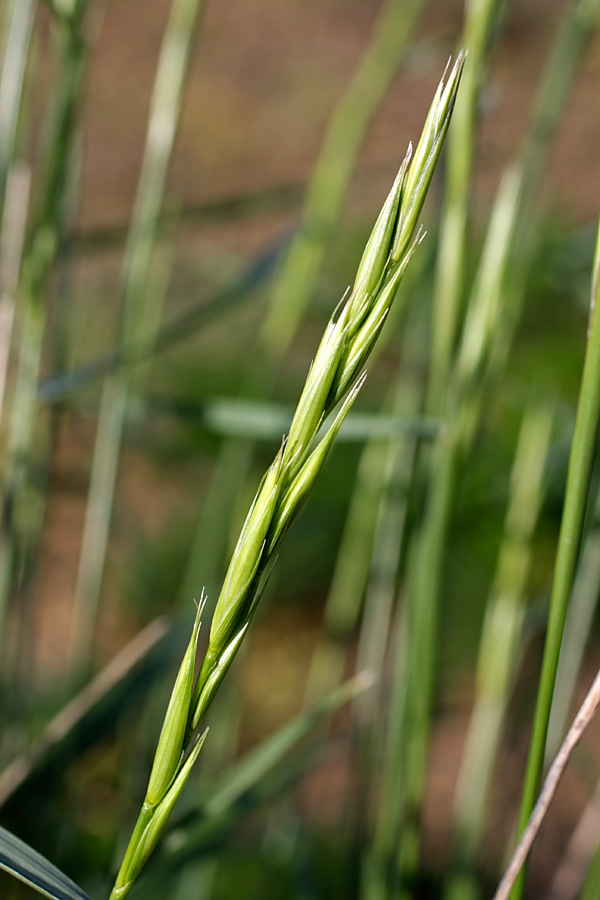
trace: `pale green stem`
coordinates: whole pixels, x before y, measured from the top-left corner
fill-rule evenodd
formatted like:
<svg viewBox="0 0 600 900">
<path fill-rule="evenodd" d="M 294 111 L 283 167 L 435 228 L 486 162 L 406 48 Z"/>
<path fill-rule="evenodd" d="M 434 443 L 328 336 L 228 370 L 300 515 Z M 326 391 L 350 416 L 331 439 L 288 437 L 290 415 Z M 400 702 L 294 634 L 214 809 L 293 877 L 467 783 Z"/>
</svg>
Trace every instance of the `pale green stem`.
<svg viewBox="0 0 600 900">
<path fill-rule="evenodd" d="M 256 351 L 246 377 L 246 390 L 268 396 L 275 382 L 278 370 L 297 332 L 313 294 L 337 227 L 356 160 L 369 126 L 399 66 L 424 0 L 387 0 L 378 17 L 370 43 L 347 89 L 336 107 L 307 188 L 301 214 L 301 226 L 277 271 L 265 320 L 258 339 Z M 252 444 L 234 446 L 228 441 L 221 452 L 207 504 L 199 520 L 193 548 L 202 548 L 201 555 L 196 561 L 193 550 L 181 591 L 182 595 L 189 596 L 190 588 L 197 591 L 198 577 L 204 585 L 215 582 L 221 569 L 222 554 L 207 552 L 205 548 L 220 550 L 231 536 L 218 532 L 226 516 L 235 524 L 230 533 L 237 535 L 236 509 L 242 506 L 240 499 L 250 468 L 253 452 Z"/>
<path fill-rule="evenodd" d="M 156 318 L 151 307 L 155 301 L 163 302 L 148 288 L 158 223 L 173 146 L 195 29 L 203 0 L 173 0 L 167 29 L 162 43 L 151 103 L 145 148 L 123 265 L 120 334 L 120 342 L 123 346 L 136 345 L 148 337 L 146 330 L 149 317 Z M 108 376 L 104 386 L 96 438 L 90 498 L 87 507 L 78 577 L 76 603 L 78 627 L 72 635 L 71 648 L 78 661 L 89 659 L 89 642 L 93 632 L 105 561 L 115 494 L 121 441 L 131 384 L 129 371 L 125 367 Z"/>
<path fill-rule="evenodd" d="M 15 162 L 9 167 L 5 193 L 0 240 L 0 421 L 3 414 L 9 358 L 12 339 L 16 294 L 22 257 L 30 190 L 30 170 L 26 164 Z"/>
<path fill-rule="evenodd" d="M 275 285 L 266 319 L 259 340 L 259 351 L 266 351 L 273 362 L 280 362 L 285 356 L 311 298 L 335 232 L 356 159 L 370 123 L 387 90 L 403 56 L 418 15 L 425 0 L 387 0 L 378 17 L 370 43 L 347 89 L 335 110 L 309 184 L 303 208 L 301 229 L 283 263 Z"/>
<path fill-rule="evenodd" d="M 420 639 L 428 639 L 433 643 L 417 652 L 418 638 L 410 642 L 410 653 L 416 670 L 410 679 L 413 707 L 413 720 L 417 725 L 417 733 L 405 731 L 405 739 L 415 747 L 409 754 L 414 763 L 414 776 L 409 776 L 409 791 L 412 797 L 406 797 L 406 818 L 412 834 L 403 833 L 404 858 L 410 871 L 416 866 L 420 809 L 427 757 L 427 734 L 434 675 L 425 675 L 426 659 L 434 665 L 438 614 L 443 574 L 431 571 L 432 566 L 443 565 L 456 487 L 457 466 L 463 453 L 467 452 L 475 433 L 482 402 L 482 371 L 498 366 L 505 357 L 519 313 L 518 303 L 512 309 L 504 300 L 510 260 L 517 251 L 523 254 L 524 231 L 535 194 L 532 185 L 536 185 L 575 69 L 575 64 L 582 47 L 581 8 L 585 7 L 587 34 L 591 23 L 590 5 L 599 0 L 587 0 L 568 9 L 546 66 L 518 166 L 505 182 L 499 198 L 498 221 L 502 242 L 492 241 L 493 231 L 488 235 L 489 261 L 476 290 L 482 291 L 487 279 L 494 293 L 475 310 L 475 324 L 470 338 L 468 313 L 461 355 L 457 362 L 457 373 L 470 394 L 468 402 L 458 402 L 458 429 L 449 435 L 446 445 L 440 445 L 439 457 L 433 459 L 432 496 L 426 512 L 420 544 L 414 589 L 410 602 L 415 612 L 412 618 Z M 458 398 L 450 393 L 451 400 L 450 415 Z M 486 335 L 485 343 L 477 336 L 482 328 Z M 505 324 L 499 314 L 502 306 L 507 320 Z"/>
<path fill-rule="evenodd" d="M 364 609 L 359 636 L 356 667 L 359 671 L 368 670 L 376 675 L 382 702 L 385 691 L 384 669 L 392 626 L 397 577 L 404 545 L 404 536 L 409 492 L 415 467 L 417 442 L 388 442 L 382 468 L 383 479 L 378 495 L 379 503 L 372 541 L 372 551 L 364 600 Z M 393 408 L 396 413 L 418 410 L 422 402 L 423 388 L 414 373 L 407 375 L 404 369 L 394 388 Z M 377 711 L 372 697 L 366 705 L 358 697 L 357 705 L 362 725 L 373 728 Z"/>
<path fill-rule="evenodd" d="M 537 94 L 531 122 L 518 161 L 524 173 L 522 207 L 528 211 L 535 199 L 546 160 L 548 145 L 560 121 L 576 69 L 581 56 L 597 25 L 600 12 L 600 0 L 571 0 L 561 19 Z M 519 217 L 518 238 L 529 228 L 528 217 Z"/>
<path fill-rule="evenodd" d="M 580 900 L 596 900 L 600 894 L 600 845 L 599 845 L 588 868 L 582 892 L 580 896 Z"/>
<path fill-rule="evenodd" d="M 516 666 L 532 552 L 531 544 L 543 497 L 544 472 L 550 443 L 552 417 L 545 407 L 531 404 L 524 414 L 511 477 L 510 497 L 505 522 L 504 533 L 484 621 L 477 666 L 476 693 L 460 769 L 455 798 L 455 841 L 453 861 L 444 896 L 449 900 L 467 900 L 479 896 L 480 890 L 475 873 L 489 806 L 489 790 L 506 708 Z"/>
<path fill-rule="evenodd" d="M 37 403 L 36 396 L 46 322 L 46 290 L 48 278 L 55 261 L 64 215 L 64 199 L 69 177 L 68 166 L 87 59 L 87 50 L 83 36 L 83 23 L 87 0 L 79 0 L 72 23 L 61 26 L 58 82 L 51 103 L 37 202 L 23 256 L 19 296 L 22 320 L 17 376 L 11 402 L 2 490 L 2 505 L 5 512 L 0 545 L 0 617 L 6 609 L 7 600 L 17 570 L 22 573 L 27 536 L 36 531 L 39 521 L 33 496 L 26 497 L 30 464 L 34 453 L 37 418 Z"/>
<path fill-rule="evenodd" d="M 600 593 L 600 491 L 596 490 L 596 498 L 592 524 L 584 542 L 573 587 L 572 597 L 566 619 L 563 640 L 561 646 L 555 689 L 550 718 L 546 751 L 546 762 L 550 763 L 556 754 L 566 732 L 567 720 L 579 675 L 586 645 L 589 637 Z"/>
<path fill-rule="evenodd" d="M 19 121 L 19 114 L 22 98 L 28 54 L 35 9 L 35 0 L 11 0 L 6 10 L 6 23 L 2 51 L 2 73 L 0 77 L 0 195 L 4 195 L 8 170 L 13 157 Z"/>
<path fill-rule="evenodd" d="M 360 458 L 358 470 L 324 612 L 325 632 L 316 647 L 311 662 L 305 698 L 309 703 L 342 681 L 347 655 L 347 642 L 359 624 L 371 568 L 376 528 L 380 517 L 386 478 L 386 458 L 399 453 L 403 458 L 409 451 L 395 439 L 383 442 L 379 436 L 373 436 L 365 445 Z M 392 311 L 393 321 L 388 321 L 384 332 L 375 347 L 371 359 L 376 358 L 397 335 L 398 319 L 405 317 L 409 297 L 417 303 L 416 292 L 431 257 L 424 251 L 414 259 L 399 290 Z M 410 342 L 405 340 L 406 353 Z M 383 408 L 389 407 L 389 400 Z M 394 386 L 392 394 L 398 389 Z"/>
<path fill-rule="evenodd" d="M 468 0 L 465 4 L 465 20 L 460 45 L 468 49 L 469 55 L 447 140 L 446 179 L 434 286 L 432 351 L 428 390 L 427 407 L 429 411 L 439 411 L 443 403 L 444 392 L 460 327 L 461 302 L 464 286 L 464 272 L 470 198 L 475 147 L 478 103 L 487 62 L 491 32 L 503 0 Z"/>
<path fill-rule="evenodd" d="M 573 586 L 587 503 L 600 413 L 600 315 L 594 313 L 595 304 L 600 306 L 600 231 L 599 227 L 594 264 L 591 307 L 587 346 L 570 457 L 564 505 L 561 523 L 550 604 L 546 639 L 518 826 L 518 836 L 523 831 L 535 804 L 542 772 L 552 700 L 566 613 Z M 523 896 L 526 868 L 524 867 L 511 894 L 511 900 L 517 900 Z"/>
</svg>

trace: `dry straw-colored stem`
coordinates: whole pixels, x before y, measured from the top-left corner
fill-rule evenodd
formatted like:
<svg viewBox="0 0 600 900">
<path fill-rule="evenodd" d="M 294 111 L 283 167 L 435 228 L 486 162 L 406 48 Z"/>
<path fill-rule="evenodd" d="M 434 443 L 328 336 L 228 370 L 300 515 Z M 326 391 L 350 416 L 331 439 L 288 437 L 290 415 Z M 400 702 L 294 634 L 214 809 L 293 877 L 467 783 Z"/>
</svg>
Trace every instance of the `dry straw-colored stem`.
<svg viewBox="0 0 600 900">
<path fill-rule="evenodd" d="M 563 775 L 569 760 L 600 705 L 600 671 L 596 677 L 549 771 L 540 795 L 502 879 L 492 900 L 508 900 L 512 889 L 522 869 Z"/>
</svg>

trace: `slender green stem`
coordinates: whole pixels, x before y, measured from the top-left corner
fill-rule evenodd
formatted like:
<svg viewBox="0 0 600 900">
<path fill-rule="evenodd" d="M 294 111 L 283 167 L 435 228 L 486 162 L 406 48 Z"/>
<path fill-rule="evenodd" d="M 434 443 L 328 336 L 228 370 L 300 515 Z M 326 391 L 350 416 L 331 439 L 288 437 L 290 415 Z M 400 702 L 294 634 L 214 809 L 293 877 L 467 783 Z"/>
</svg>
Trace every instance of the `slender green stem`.
<svg viewBox="0 0 600 900">
<path fill-rule="evenodd" d="M 7 7 L 7 19 L 2 50 L 2 74 L 0 80 L 0 196 L 4 195 L 8 170 L 13 157 L 20 118 L 19 113 L 22 99 L 27 61 L 35 8 L 35 0 L 12 0 Z"/>
<path fill-rule="evenodd" d="M 123 266 L 120 333 L 123 346 L 142 346 L 154 338 L 146 332 L 148 319 L 156 317 L 149 305 L 155 301 L 163 302 L 149 288 L 152 258 L 169 163 L 171 157 L 195 29 L 202 6 L 202 0 L 173 0 L 169 21 L 162 45 L 153 92 L 144 154 Z M 125 367 L 109 375 L 105 383 L 97 431 L 91 482 L 77 583 L 74 626 L 71 641 L 72 653 L 80 664 L 89 658 L 89 644 L 97 609 L 107 548 L 115 491 L 121 440 L 130 389 L 130 371 Z"/>
<path fill-rule="evenodd" d="M 564 505 L 559 536 L 544 653 L 517 833 L 522 833 L 534 807 L 542 772 L 552 700 L 567 609 L 573 585 L 588 498 L 600 413 L 600 316 L 594 308 L 600 305 L 600 231 L 599 227 L 594 264 L 591 307 L 587 346 L 570 457 Z M 518 900 L 523 896 L 526 868 L 524 867 L 511 894 L 511 900 Z"/>
<path fill-rule="evenodd" d="M 300 512 L 365 379 L 363 367 L 381 333 L 406 268 L 422 237 L 418 221 L 447 131 L 464 63 L 464 53 L 459 55 L 451 71 L 440 82 L 414 154 L 410 147 L 368 240 L 351 291 L 333 313 L 315 355 L 287 435 L 261 481 L 236 544 L 211 621 L 208 646 L 192 691 L 190 677 L 196 652 L 200 613 L 167 710 L 142 813 L 113 888 L 112 900 L 125 897 L 166 823 L 199 749 L 198 744 L 186 755 L 195 733 L 211 705 L 243 641 L 263 591 L 279 545 Z M 335 417 L 321 437 L 321 428 L 335 410 Z M 152 817 L 146 823 L 146 809 L 152 807 Z"/>
<path fill-rule="evenodd" d="M 480 275 L 475 283 L 448 396 L 447 421 L 453 423 L 446 444 L 440 443 L 433 460 L 431 498 L 427 504 L 415 569 L 414 591 L 410 596 L 412 614 L 409 618 L 418 633 L 410 644 L 409 673 L 414 665 L 416 670 L 409 678 L 413 693 L 405 712 L 416 725 L 416 733 L 404 728 L 404 739 L 415 748 L 408 755 L 414 760 L 415 774 L 405 798 L 407 830 L 403 835 L 404 859 L 409 859 L 408 870 L 415 864 L 418 845 L 418 821 L 417 794 L 423 787 L 427 752 L 428 712 L 431 702 L 432 676 L 425 675 L 425 661 L 435 662 L 434 646 L 418 649 L 420 640 L 435 640 L 443 574 L 430 571 L 434 565 L 443 565 L 460 459 L 468 450 L 475 435 L 482 407 L 484 380 L 504 359 L 514 331 L 520 307 L 517 302 L 507 303 L 510 261 L 523 253 L 528 244 L 526 229 L 542 166 L 583 45 L 583 37 L 588 36 L 599 0 L 585 0 L 569 7 L 545 68 L 528 130 L 515 167 L 506 177 L 501 188 L 486 241 Z M 511 293 L 522 296 L 521 289 Z"/>
<path fill-rule="evenodd" d="M 589 865 L 582 892 L 580 896 L 580 900 L 595 900 L 600 894 L 600 845 L 599 845 Z"/>
<path fill-rule="evenodd" d="M 64 200 L 69 178 L 68 166 L 76 127 L 76 116 L 81 97 L 88 54 L 84 34 L 84 22 L 87 0 L 78 0 L 72 20 L 67 24 L 61 24 L 58 35 L 60 68 L 48 118 L 47 135 L 37 196 L 37 202 L 25 247 L 18 293 L 22 318 L 22 327 L 16 380 L 9 418 L 2 495 L 4 518 L 0 548 L 0 611 L 6 609 L 8 596 L 16 573 L 22 572 L 27 537 L 39 527 L 39 517 L 30 515 L 35 506 L 26 496 L 31 461 L 34 453 L 37 418 L 37 387 L 47 315 L 46 291 L 48 279 L 55 261 L 64 220 L 65 208 Z"/>
<path fill-rule="evenodd" d="M 566 732 L 567 718 L 578 680 L 585 649 L 590 633 L 600 594 L 600 491 L 596 485 L 596 496 L 593 517 L 589 532 L 585 537 L 578 565 L 564 631 L 550 720 L 546 752 L 546 761 L 551 762 L 555 755 Z"/>
<path fill-rule="evenodd" d="M 443 403 L 444 392 L 460 327 L 461 299 L 464 287 L 464 272 L 472 173 L 475 148 L 478 103 L 488 58 L 488 49 L 492 30 L 503 0 L 468 0 L 465 4 L 465 22 L 460 44 L 468 48 L 469 58 L 463 85 L 448 138 L 445 188 L 434 289 L 432 350 L 427 402 L 427 409 L 437 411 Z"/>
<path fill-rule="evenodd" d="M 334 112 L 307 187 L 302 207 L 300 227 L 280 263 L 269 298 L 268 309 L 246 377 L 244 391 L 268 396 L 272 390 L 280 367 L 298 330 L 314 293 L 317 281 L 330 250 L 359 151 L 365 139 L 370 124 L 400 64 L 424 0 L 387 0 L 379 15 L 365 53 Z M 233 522 L 247 480 L 253 454 L 253 445 L 226 442 L 220 454 L 208 500 L 199 519 L 186 575 L 182 581 L 181 597 L 189 597 L 191 588 L 200 582 L 206 585 L 216 583 L 230 536 L 226 528 L 228 519 Z"/>
<path fill-rule="evenodd" d="M 444 896 L 449 900 L 468 900 L 479 895 L 480 889 L 476 879 L 477 859 L 485 824 L 491 778 L 510 690 L 512 684 L 521 632 L 525 599 L 531 559 L 531 544 L 543 497 L 543 482 L 553 420 L 547 408 L 531 403 L 524 413 L 512 471 L 509 503 L 506 515 L 503 539 L 484 620 L 477 665 L 477 687 L 455 797 L 455 828 L 453 861 Z"/>
<path fill-rule="evenodd" d="M 327 256 L 339 218 L 357 156 L 371 121 L 381 103 L 404 54 L 416 20 L 425 0 L 387 0 L 378 16 L 372 37 L 361 61 L 334 113 L 310 180 L 303 205 L 301 229 L 284 260 L 273 290 L 269 308 L 259 340 L 259 353 L 268 352 L 271 363 L 279 363 L 284 359 L 314 291 L 317 279 Z"/>
</svg>

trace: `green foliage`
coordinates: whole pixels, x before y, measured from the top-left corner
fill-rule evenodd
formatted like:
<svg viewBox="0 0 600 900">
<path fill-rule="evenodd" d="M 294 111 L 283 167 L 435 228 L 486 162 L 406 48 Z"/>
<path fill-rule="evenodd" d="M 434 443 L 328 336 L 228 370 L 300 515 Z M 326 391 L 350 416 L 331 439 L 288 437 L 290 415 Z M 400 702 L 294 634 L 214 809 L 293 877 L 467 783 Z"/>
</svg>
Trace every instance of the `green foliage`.
<svg viewBox="0 0 600 900">
<path fill-rule="evenodd" d="M 130 161 L 118 118 L 120 86 L 110 72 L 112 16 L 131 16 L 134 4 L 103 4 L 86 0 L 8 0 L 3 11 L 0 77 L 0 721 L 0 844 L 1 892 L 13 900 L 37 891 L 59 900 L 88 897 L 48 860 L 60 863 L 92 896 L 135 899 L 250 896 L 374 900 L 481 900 L 497 884 L 516 818 L 530 722 L 537 707 L 520 826 L 533 806 L 542 770 L 559 746 L 598 620 L 597 315 L 585 335 L 594 242 L 591 226 L 571 227 L 559 206 L 539 202 L 544 167 L 563 121 L 573 77 L 600 14 L 599 0 L 566 0 L 528 119 L 507 105 L 524 38 L 518 9 L 497 0 L 465 0 L 460 55 L 439 84 L 419 142 L 409 149 L 373 228 L 369 226 L 401 134 L 423 117 L 429 71 L 441 72 L 456 11 L 445 10 L 441 40 L 422 0 L 383 1 L 353 73 L 346 72 L 372 8 L 284 5 L 270 13 L 287 28 L 262 31 L 267 12 L 181 0 L 144 11 L 145 55 L 158 51 L 154 84 L 137 78 L 137 49 L 127 48 L 128 76 L 147 134 Z M 132 211 L 123 222 L 94 225 L 95 115 L 106 109 L 123 179 L 142 161 Z M 288 87 L 319 46 L 327 16 L 341 31 L 309 78 L 311 92 L 296 107 Z M 598 892 L 598 854 L 577 845 L 564 862 L 586 897 Z M 270 145 L 268 164 L 303 182 L 254 181 L 259 130 Z M 263 115 L 242 116 L 257 67 Z M 530 896 L 546 895 L 549 875 L 538 863 L 532 873 Z M 316 122 L 324 137 L 311 172 L 299 162 L 315 142 Z M 279 121 L 268 121 L 273 96 L 285 98 Z M 564 166 L 561 184 L 581 193 Z M 193 625 L 188 619 L 193 597 L 201 597 Z M 221 128 L 233 142 L 221 155 Z M 572 137 L 563 133 L 559 163 Z"/>
</svg>

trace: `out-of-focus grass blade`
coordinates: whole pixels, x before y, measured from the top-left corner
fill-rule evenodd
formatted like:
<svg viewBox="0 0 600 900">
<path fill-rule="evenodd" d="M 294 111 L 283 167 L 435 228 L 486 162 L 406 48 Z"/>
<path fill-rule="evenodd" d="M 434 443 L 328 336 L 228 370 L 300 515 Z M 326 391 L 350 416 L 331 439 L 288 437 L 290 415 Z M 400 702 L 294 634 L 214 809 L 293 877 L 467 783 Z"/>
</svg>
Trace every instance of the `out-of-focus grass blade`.
<svg viewBox="0 0 600 900">
<path fill-rule="evenodd" d="M 215 223 L 237 221 L 258 218 L 265 214 L 294 212 L 297 208 L 305 186 L 305 181 L 274 182 L 257 189 L 251 189 L 230 195 L 193 202 L 186 202 L 186 198 L 181 198 L 181 204 L 177 203 L 177 207 L 165 205 L 158 218 L 157 224 L 161 229 L 170 227 L 175 222 L 181 222 L 192 227 Z M 98 255 L 122 248 L 127 236 L 128 222 L 119 221 L 112 224 L 79 228 L 68 236 L 69 248 L 79 256 Z M 360 170 L 369 173 L 381 167 L 382 163 L 378 161 L 375 165 L 365 164 Z"/>
<path fill-rule="evenodd" d="M 490 39 L 504 0 L 485 0 L 481 2 L 470 2 L 465 2 L 465 20 L 460 45 L 468 48 L 469 56 L 447 140 L 446 184 L 435 273 L 432 349 L 427 402 L 428 411 L 438 411 L 442 402 L 464 311 L 462 300 L 464 287 L 470 200 L 472 189 L 473 158 L 475 154 L 479 98 L 488 62 Z"/>
<path fill-rule="evenodd" d="M 505 519 L 504 534 L 497 561 L 495 576 L 490 593 L 480 643 L 477 670 L 477 689 L 463 753 L 455 797 L 454 830 L 454 861 L 446 885 L 445 900 L 467 900 L 480 894 L 475 871 L 489 805 L 489 790 L 500 741 L 505 714 L 517 662 L 532 554 L 532 541 L 545 491 L 544 481 L 552 428 L 552 416 L 547 408 L 532 402 L 524 413 L 512 471 L 510 497 Z"/>
<path fill-rule="evenodd" d="M 31 174 L 28 166 L 24 163 L 14 163 L 9 167 L 6 180 L 0 239 L 0 418 L 4 407 L 5 392 L 13 330 L 16 294 L 20 269 L 29 198 Z"/>
<path fill-rule="evenodd" d="M 367 690 L 373 685 L 374 680 L 369 672 L 363 672 L 332 692 L 325 698 L 310 709 L 302 713 L 251 752 L 243 759 L 213 787 L 208 798 L 201 807 L 208 816 L 214 815 L 236 802 L 249 788 L 262 778 L 283 758 L 322 722 L 342 707 L 353 698 Z"/>
<path fill-rule="evenodd" d="M 23 93 L 29 46 L 36 3 L 32 0 L 11 0 L 5 11 L 5 31 L 3 37 L 2 55 L 3 63 L 0 84 L 0 195 L 4 194 L 7 174 L 13 155 L 19 120 L 19 110 Z"/>
<path fill-rule="evenodd" d="M 169 349 L 192 335 L 211 321 L 230 311 L 250 297 L 252 291 L 272 273 L 289 240 L 290 232 L 286 230 L 284 234 L 280 235 L 253 259 L 238 278 L 230 285 L 211 298 L 194 305 L 172 321 L 164 324 L 151 345 L 145 342 L 139 346 L 129 345 L 118 347 L 90 362 L 80 366 L 73 371 L 50 376 L 41 380 L 38 386 L 38 397 L 41 402 L 58 403 L 106 375 L 123 367 L 141 364 L 158 353 Z"/>
<path fill-rule="evenodd" d="M 172 0 L 167 24 L 161 45 L 150 105 L 145 143 L 121 274 L 118 343 L 153 347 L 156 331 L 150 336 L 145 327 L 150 322 L 157 324 L 164 297 L 152 289 L 151 282 L 158 221 L 171 159 L 194 37 L 204 0 Z M 70 655 L 74 671 L 81 672 L 87 667 L 94 636 L 115 499 L 122 437 L 133 376 L 123 367 L 105 378 L 96 434 L 74 603 L 75 612 L 70 641 Z"/>
<path fill-rule="evenodd" d="M 155 619 L 85 688 L 51 720 L 37 742 L 28 753 L 15 759 L 0 775 L 0 806 L 9 806 L 19 803 L 25 792 L 35 790 L 43 783 L 47 786 L 49 778 L 65 770 L 67 761 L 103 738 L 116 720 L 127 715 L 156 678 L 164 675 L 165 668 L 170 665 L 182 642 L 180 629 L 170 630 L 166 619 Z"/>
<path fill-rule="evenodd" d="M 346 90 L 336 106 L 306 189 L 301 215 L 301 225 L 282 258 L 270 294 L 268 307 L 247 373 L 245 389 L 254 393 L 257 384 L 263 397 L 272 391 L 278 372 L 305 315 L 331 248 L 354 167 L 369 125 L 388 88 L 406 49 L 412 31 L 424 0 L 387 0 L 382 6 L 365 52 Z M 199 520 L 193 548 L 211 546 L 212 558 L 206 553 L 190 557 L 188 570 L 182 582 L 182 596 L 189 595 L 189 585 L 196 583 L 201 570 L 203 583 L 212 583 L 220 569 L 227 539 L 224 535 L 218 548 L 215 539 L 215 509 L 220 510 L 219 519 L 223 523 L 226 513 L 233 524 L 250 468 L 252 446 L 229 442 L 225 444 L 219 458 L 210 490 L 210 498 Z"/>
<path fill-rule="evenodd" d="M 76 884 L 54 865 L 27 844 L 5 829 L 0 826 L 0 867 L 33 888 L 37 892 L 54 900 L 90 900 L 89 896 Z"/>
<path fill-rule="evenodd" d="M 374 682 L 370 672 L 363 672 L 332 692 L 309 710 L 303 712 L 236 763 L 208 791 L 208 795 L 199 807 L 182 819 L 166 840 L 157 868 L 162 864 L 178 865 L 199 852 L 207 850 L 252 807 L 277 794 L 306 770 L 307 761 L 312 760 L 312 754 L 303 754 L 299 761 L 291 752 L 329 717 L 358 695 L 369 689 Z"/>
<path fill-rule="evenodd" d="M 596 900 L 600 894 L 600 846 L 599 846 L 589 866 L 580 900 Z"/>
<path fill-rule="evenodd" d="M 275 403 L 232 398 L 215 398 L 198 405 L 159 399 L 148 399 L 149 411 L 155 409 L 187 419 L 200 424 L 208 431 L 223 435 L 270 441 L 279 439 L 289 428 L 293 413 L 291 408 Z M 438 423 L 432 419 L 422 418 L 406 419 L 397 415 L 351 412 L 342 426 L 338 442 L 356 443 L 371 439 L 401 439 L 407 437 L 434 440 L 438 433 Z"/>
<path fill-rule="evenodd" d="M 565 734 L 569 710 L 575 691 L 585 650 L 596 610 L 600 593 L 600 491 L 597 485 L 592 523 L 583 546 L 578 566 L 561 646 L 554 698 L 552 704 L 546 751 L 546 763 L 555 756 L 562 739 Z"/>
<path fill-rule="evenodd" d="M 587 343 L 570 454 L 566 488 L 557 548 L 543 657 L 518 825 L 518 837 L 523 834 L 534 807 L 542 774 L 551 707 L 567 610 L 573 587 L 583 531 L 600 418 L 600 316 L 593 314 L 600 300 L 600 225 L 599 221 L 591 289 L 591 300 Z M 512 900 L 520 900 L 524 893 L 527 864 L 523 864 L 511 894 Z"/>
</svg>

